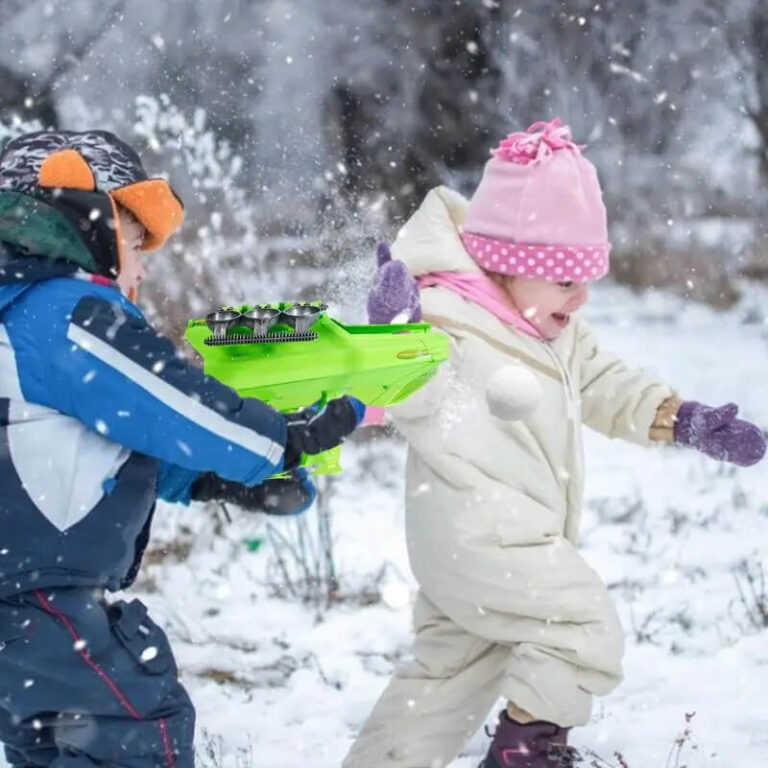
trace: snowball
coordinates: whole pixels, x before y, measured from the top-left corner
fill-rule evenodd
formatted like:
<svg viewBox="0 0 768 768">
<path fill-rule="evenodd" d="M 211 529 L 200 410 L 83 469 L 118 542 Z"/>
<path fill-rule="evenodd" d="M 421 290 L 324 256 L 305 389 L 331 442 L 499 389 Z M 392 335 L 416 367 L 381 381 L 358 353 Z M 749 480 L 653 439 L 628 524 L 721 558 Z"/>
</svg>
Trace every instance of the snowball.
<svg viewBox="0 0 768 768">
<path fill-rule="evenodd" d="M 508 365 L 499 369 L 491 376 L 486 389 L 486 400 L 491 413 L 494 417 L 508 421 L 520 420 L 529 416 L 536 410 L 543 396 L 541 385 L 537 377 L 528 369 L 520 365 Z"/>
</svg>

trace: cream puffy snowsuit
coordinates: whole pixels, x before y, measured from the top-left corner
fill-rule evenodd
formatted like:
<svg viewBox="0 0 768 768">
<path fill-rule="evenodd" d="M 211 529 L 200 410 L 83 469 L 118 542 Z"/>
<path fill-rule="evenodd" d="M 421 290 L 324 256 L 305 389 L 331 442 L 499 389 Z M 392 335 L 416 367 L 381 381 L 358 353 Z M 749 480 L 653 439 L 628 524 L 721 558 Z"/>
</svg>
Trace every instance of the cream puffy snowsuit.
<svg viewBox="0 0 768 768">
<path fill-rule="evenodd" d="M 429 768 L 446 765 L 481 724 L 499 695 L 536 716 L 563 726 L 582 725 L 589 720 L 592 696 L 606 694 L 620 682 L 623 636 L 616 611 L 605 585 L 576 551 L 583 484 L 581 422 L 607 435 L 646 445 L 659 406 L 674 393 L 665 385 L 645 378 L 599 348 L 588 325 L 575 317 L 557 340 L 548 344 L 507 326 L 485 309 L 440 286 L 421 290 L 424 319 L 450 336 L 452 357 L 433 381 L 393 411 L 394 422 L 409 442 L 406 488 L 406 528 L 411 567 L 420 587 L 414 612 L 415 636 L 414 659 L 399 667 L 344 763 L 344 768 Z M 467 204 L 460 195 L 442 186 L 431 191 L 396 239 L 392 254 L 405 262 L 412 276 L 443 270 L 479 271 L 459 238 Z M 538 377 L 544 395 L 536 410 L 522 421 L 502 421 L 491 415 L 486 399 L 486 385 L 495 371 L 511 364 L 522 364 Z"/>
</svg>

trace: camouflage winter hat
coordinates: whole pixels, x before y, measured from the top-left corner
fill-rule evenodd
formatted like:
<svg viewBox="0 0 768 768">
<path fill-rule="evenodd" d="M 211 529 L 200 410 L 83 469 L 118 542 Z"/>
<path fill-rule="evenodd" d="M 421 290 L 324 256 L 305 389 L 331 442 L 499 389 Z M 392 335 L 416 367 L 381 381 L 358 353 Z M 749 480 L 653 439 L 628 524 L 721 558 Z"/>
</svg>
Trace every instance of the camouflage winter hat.
<svg viewBox="0 0 768 768">
<path fill-rule="evenodd" d="M 78 132 L 61 130 L 27 133 L 7 143 L 0 155 L 0 189 L 39 197 L 40 190 L 55 190 L 59 198 L 66 192 L 77 190 L 101 197 L 108 196 L 113 215 L 117 212 L 113 203 L 118 203 L 130 211 L 148 232 L 142 250 L 150 251 L 161 247 L 170 235 L 180 227 L 183 220 L 183 209 L 180 199 L 164 179 L 148 178 L 137 153 L 127 144 L 111 133 L 99 130 Z"/>
<path fill-rule="evenodd" d="M 22 135 L 8 142 L 0 155 L 0 188 L 29 192 L 38 185 L 41 167 L 50 156 L 64 150 L 75 150 L 86 162 L 95 178 L 96 187 L 102 191 L 108 191 L 147 179 L 147 175 L 136 152 L 128 145 L 112 134 L 104 131 L 41 131 Z"/>
</svg>

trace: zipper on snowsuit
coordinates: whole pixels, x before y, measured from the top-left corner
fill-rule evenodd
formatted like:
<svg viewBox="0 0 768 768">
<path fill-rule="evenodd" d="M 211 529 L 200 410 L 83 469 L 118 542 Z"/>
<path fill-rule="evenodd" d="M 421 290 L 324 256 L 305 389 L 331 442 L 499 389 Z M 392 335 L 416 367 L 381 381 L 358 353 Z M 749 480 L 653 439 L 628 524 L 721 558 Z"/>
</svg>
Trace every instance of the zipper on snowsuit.
<svg viewBox="0 0 768 768">
<path fill-rule="evenodd" d="M 551 359 L 554 363 L 562 379 L 566 401 L 567 430 L 566 439 L 566 455 L 572 457 L 573 468 L 578 469 L 578 459 L 576 442 L 577 418 L 577 408 L 578 396 L 569 371 L 549 340 L 540 340 Z M 576 500 L 572 499 L 573 490 L 571 473 L 564 467 L 564 476 L 560 476 L 566 501 L 566 527 L 572 511 L 575 511 Z"/>
</svg>

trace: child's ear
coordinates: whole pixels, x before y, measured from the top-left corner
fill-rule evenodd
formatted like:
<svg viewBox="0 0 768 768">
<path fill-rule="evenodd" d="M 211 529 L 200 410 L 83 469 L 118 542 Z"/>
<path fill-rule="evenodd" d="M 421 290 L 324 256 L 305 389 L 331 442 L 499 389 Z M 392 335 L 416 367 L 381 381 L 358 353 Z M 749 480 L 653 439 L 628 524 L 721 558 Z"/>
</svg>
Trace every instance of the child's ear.
<svg viewBox="0 0 768 768">
<path fill-rule="evenodd" d="M 124 260 L 123 254 L 122 231 L 122 223 L 120 217 L 120 207 L 110 195 L 109 198 L 112 211 L 112 227 L 114 232 L 117 250 L 117 263 L 114 267 L 115 272 L 114 277 L 119 276 Z"/>
</svg>

